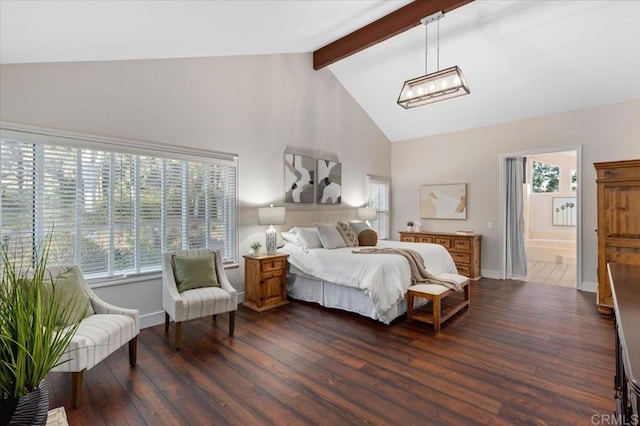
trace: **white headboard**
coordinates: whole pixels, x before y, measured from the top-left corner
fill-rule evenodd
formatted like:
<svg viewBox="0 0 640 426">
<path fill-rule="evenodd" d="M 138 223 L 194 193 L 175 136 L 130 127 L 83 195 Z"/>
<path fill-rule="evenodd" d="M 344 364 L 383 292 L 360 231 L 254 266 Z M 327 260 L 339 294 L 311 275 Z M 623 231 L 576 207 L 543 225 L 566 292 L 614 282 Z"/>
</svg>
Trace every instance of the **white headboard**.
<svg viewBox="0 0 640 426">
<path fill-rule="evenodd" d="M 349 210 L 329 210 L 299 211 L 287 210 L 286 215 L 286 224 L 278 227 L 283 230 L 287 230 L 295 226 L 314 226 L 319 223 L 335 223 L 338 221 L 348 221 L 357 219 L 357 209 L 354 208 Z"/>
</svg>

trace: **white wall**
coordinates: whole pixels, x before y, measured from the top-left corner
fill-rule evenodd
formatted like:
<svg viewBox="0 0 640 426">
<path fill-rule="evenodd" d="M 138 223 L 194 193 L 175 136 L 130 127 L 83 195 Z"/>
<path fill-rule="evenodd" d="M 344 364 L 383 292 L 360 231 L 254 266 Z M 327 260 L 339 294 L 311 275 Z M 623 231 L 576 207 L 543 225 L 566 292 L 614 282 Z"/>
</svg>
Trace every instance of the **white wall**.
<svg viewBox="0 0 640 426">
<path fill-rule="evenodd" d="M 252 241 L 264 239 L 264 227 L 257 225 L 257 206 L 283 205 L 283 153 L 286 147 L 333 154 L 343 164 L 343 204 L 339 207 L 324 206 L 290 207 L 289 224 L 304 215 L 303 209 L 331 211 L 343 210 L 364 204 L 366 174 L 390 176 L 390 144 L 385 136 L 328 70 L 313 71 L 311 53 L 211 58 L 10 65 L 0 65 L 0 120 L 69 131 L 177 145 L 239 154 L 239 232 L 240 254 L 246 253 Z M 96 289 L 107 300 L 139 308 L 147 325 L 161 321 L 161 280 L 156 279 Z M 241 268 L 227 271 L 233 286 L 243 291 L 242 263 Z"/>
<path fill-rule="evenodd" d="M 423 227 L 429 230 L 452 231 L 459 229 L 470 229 L 482 234 L 482 271 L 487 276 L 498 276 L 500 260 L 499 166 L 499 156 L 503 154 L 582 145 L 582 174 L 581 178 L 583 222 L 581 227 L 583 250 L 583 279 L 591 288 L 597 279 L 596 196 L 594 162 L 640 158 L 640 100 L 563 113 L 452 133 L 392 143 L 392 227 L 395 239 L 407 220 L 419 216 L 419 189 L 422 184 L 452 183 L 467 182 L 468 214 L 466 221 L 446 220 L 422 220 Z M 486 229 L 490 221 L 496 225 L 493 230 Z M 423 108 L 437 108 L 437 103 Z"/>
</svg>

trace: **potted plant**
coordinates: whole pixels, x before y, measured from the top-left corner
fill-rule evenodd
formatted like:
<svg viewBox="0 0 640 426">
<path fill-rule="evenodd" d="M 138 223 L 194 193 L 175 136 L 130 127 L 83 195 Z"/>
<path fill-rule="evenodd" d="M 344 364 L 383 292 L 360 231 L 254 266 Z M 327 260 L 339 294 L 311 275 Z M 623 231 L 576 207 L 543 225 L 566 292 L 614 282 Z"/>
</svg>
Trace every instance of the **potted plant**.
<svg viewBox="0 0 640 426">
<path fill-rule="evenodd" d="M 414 223 L 412 221 L 408 221 L 407 224 L 407 230 L 408 232 L 412 232 L 413 230 Z"/>
<path fill-rule="evenodd" d="M 262 246 L 262 245 L 260 242 L 256 241 L 252 243 L 250 247 L 252 248 L 253 254 L 254 255 L 258 255 L 259 251 Z"/>
<path fill-rule="evenodd" d="M 74 307 L 60 303 L 61 291 L 56 292 L 55 280 L 47 276 L 47 263 L 51 238 L 47 237 L 44 243 L 38 246 L 28 265 L 20 261 L 12 260 L 7 246 L 2 244 L 0 250 L 1 261 L 0 302 L 0 424 L 45 424 L 47 419 L 48 403 L 48 392 L 44 378 L 51 369 L 59 364 L 59 360 L 77 329 L 79 324 L 61 328 L 57 327 L 60 322 L 69 318 Z"/>
</svg>

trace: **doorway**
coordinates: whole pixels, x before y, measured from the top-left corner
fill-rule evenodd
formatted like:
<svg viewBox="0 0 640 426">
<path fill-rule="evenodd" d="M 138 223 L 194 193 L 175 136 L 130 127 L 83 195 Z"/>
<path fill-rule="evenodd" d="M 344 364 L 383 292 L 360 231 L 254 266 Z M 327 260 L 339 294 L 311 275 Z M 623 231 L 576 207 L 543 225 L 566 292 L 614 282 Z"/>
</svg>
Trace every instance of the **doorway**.
<svg viewBox="0 0 640 426">
<path fill-rule="evenodd" d="M 509 254 L 517 244 L 523 245 L 526 256 L 526 277 L 515 277 L 528 281 L 567 287 L 580 288 L 581 278 L 581 241 L 580 225 L 581 221 L 580 194 L 581 150 L 579 146 L 567 148 L 506 154 L 501 156 L 501 173 L 502 265 L 501 274 L 503 278 L 511 278 L 507 272 L 511 270 Z M 508 159 L 523 159 L 523 177 L 522 196 L 517 198 L 522 204 L 519 208 L 522 212 L 523 226 L 519 227 L 514 240 L 514 228 L 507 229 L 509 209 L 508 203 L 513 203 L 514 196 L 508 197 L 505 171 Z"/>
</svg>

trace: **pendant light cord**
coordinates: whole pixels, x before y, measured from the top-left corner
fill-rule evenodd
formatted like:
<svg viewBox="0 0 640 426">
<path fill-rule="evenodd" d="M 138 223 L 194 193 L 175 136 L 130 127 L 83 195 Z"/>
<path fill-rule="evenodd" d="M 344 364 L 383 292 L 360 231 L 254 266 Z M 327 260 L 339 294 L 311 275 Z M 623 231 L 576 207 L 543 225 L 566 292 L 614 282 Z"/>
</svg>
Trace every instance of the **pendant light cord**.
<svg viewBox="0 0 640 426">
<path fill-rule="evenodd" d="M 440 44 L 439 39 L 440 41 L 440 36 L 439 32 L 440 26 L 440 17 L 438 17 L 437 22 L 437 71 L 439 71 L 439 58 Z"/>
<path fill-rule="evenodd" d="M 429 74 L 428 73 L 428 23 L 426 20 L 424 24 L 425 26 L 425 71 L 425 75 Z"/>
</svg>

